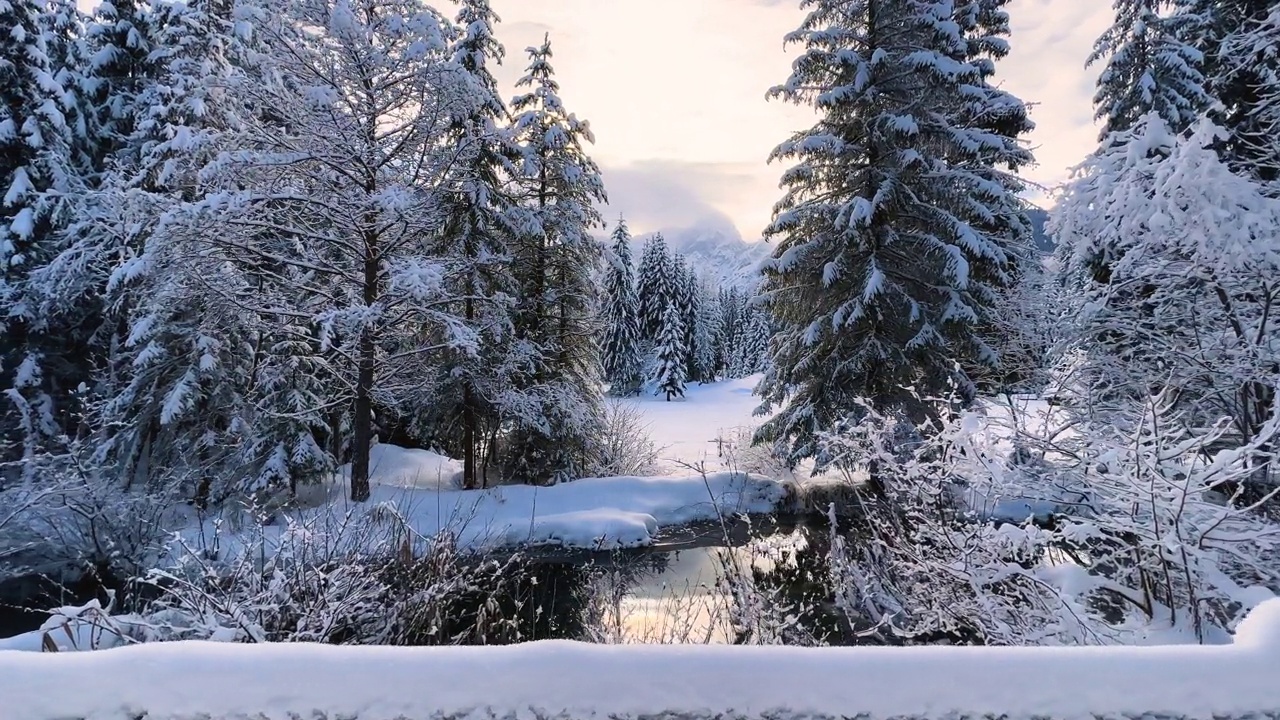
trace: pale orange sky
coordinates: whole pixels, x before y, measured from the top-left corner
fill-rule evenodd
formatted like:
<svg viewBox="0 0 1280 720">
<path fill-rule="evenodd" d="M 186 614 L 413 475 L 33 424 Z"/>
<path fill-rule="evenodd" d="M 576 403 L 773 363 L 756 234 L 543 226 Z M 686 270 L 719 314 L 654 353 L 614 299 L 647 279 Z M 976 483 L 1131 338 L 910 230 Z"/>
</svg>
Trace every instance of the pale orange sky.
<svg viewBox="0 0 1280 720">
<path fill-rule="evenodd" d="M 612 203 L 606 215 L 626 214 L 636 233 L 701 223 L 732 224 L 748 241 L 758 238 L 781 194 L 776 186 L 783 167 L 765 164 L 772 147 L 811 121 L 807 111 L 764 98 L 767 89 L 786 80 L 795 50 L 783 51 L 782 38 L 802 21 L 798 0 L 490 0 L 503 22 L 497 31 L 509 54 L 498 76 L 508 88 L 520 74 L 525 62 L 524 50 L 550 31 L 563 98 L 570 110 L 591 121 L 597 140 L 592 154 L 603 167 Z M 999 77 L 1006 88 L 1032 103 L 1037 130 L 1030 138 L 1040 164 L 1025 173 L 1030 181 L 1051 187 L 1067 179 L 1068 171 L 1096 144 L 1091 101 L 1096 70 L 1082 67 L 1094 40 L 1111 20 L 1110 3 L 1099 0 L 1013 0 L 1009 7 L 1014 27 L 1012 55 L 1000 65 Z"/>
<path fill-rule="evenodd" d="M 562 96 L 570 110 L 590 121 L 598 141 L 591 152 L 603 169 L 611 200 L 606 216 L 626 215 L 636 233 L 701 224 L 735 229 L 747 240 L 757 240 L 781 194 L 776 185 L 783 168 L 765 163 L 772 147 L 811 122 L 808 111 L 764 98 L 768 88 L 786 80 L 796 50 L 784 51 L 781 39 L 803 19 L 798 0 L 490 0 L 503 21 L 497 32 L 509 55 L 497 74 L 510 98 L 527 60 L 523 50 L 551 33 Z M 1033 118 L 1039 127 L 1029 138 L 1040 164 L 1024 173 L 1030 181 L 1053 188 L 1096 143 L 1091 103 L 1096 70 L 1083 67 L 1092 43 L 1111 20 L 1111 4 L 1102 0 L 1013 0 L 1009 6 L 1014 28 L 1012 55 L 1001 64 L 999 77 L 1007 88 L 1034 105 Z M 437 6 L 453 14 L 449 1 Z M 93 0 L 79 0 L 83 8 L 97 3 Z"/>
</svg>

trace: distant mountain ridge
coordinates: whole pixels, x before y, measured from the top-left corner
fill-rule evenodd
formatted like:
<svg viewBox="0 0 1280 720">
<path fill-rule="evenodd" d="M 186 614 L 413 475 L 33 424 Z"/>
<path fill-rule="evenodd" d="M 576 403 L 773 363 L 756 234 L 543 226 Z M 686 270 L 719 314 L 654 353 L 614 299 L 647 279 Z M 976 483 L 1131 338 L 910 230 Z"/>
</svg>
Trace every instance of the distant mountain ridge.
<svg viewBox="0 0 1280 720">
<path fill-rule="evenodd" d="M 638 236 L 632 239 L 633 256 L 638 264 L 645 245 L 652 237 L 661 232 L 670 251 L 682 255 L 699 276 L 723 286 L 752 287 L 758 283 L 761 277 L 759 271 L 760 264 L 771 256 L 773 246 L 763 241 L 749 242 L 744 240 L 737 231 L 731 228 L 705 226 L 669 229 Z M 1057 243 L 1045 232 L 1050 213 L 1040 208 L 1033 208 L 1028 213 L 1033 226 L 1033 244 L 1041 253 L 1053 253 Z"/>
<path fill-rule="evenodd" d="M 752 243 L 744 241 L 735 231 L 721 228 L 695 227 L 660 231 L 671 253 L 682 255 L 699 276 L 723 286 L 749 287 L 755 285 L 760 279 L 759 264 L 771 255 L 772 246 L 762 241 Z M 632 238 L 633 255 L 638 263 L 645 245 L 657 232 Z"/>
</svg>

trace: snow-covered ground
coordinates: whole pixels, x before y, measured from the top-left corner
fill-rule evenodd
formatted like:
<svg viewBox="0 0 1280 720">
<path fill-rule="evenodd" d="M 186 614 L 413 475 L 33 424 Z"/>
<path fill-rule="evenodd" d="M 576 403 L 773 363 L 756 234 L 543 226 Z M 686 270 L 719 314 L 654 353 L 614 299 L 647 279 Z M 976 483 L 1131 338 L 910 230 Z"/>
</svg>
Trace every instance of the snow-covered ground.
<svg viewBox="0 0 1280 720">
<path fill-rule="evenodd" d="M 646 394 L 634 399 L 616 400 L 610 402 L 634 403 L 643 415 L 650 434 L 658 450 L 658 465 L 662 472 L 688 472 L 690 467 L 704 463 L 708 469 L 733 469 L 739 462 L 746 443 L 734 443 L 745 438 L 762 422 L 762 418 L 752 416 L 760 400 L 751 393 L 761 377 L 756 375 L 751 377 L 702 385 L 694 384 L 687 385 L 685 397 L 669 402 L 662 398 Z"/>
<path fill-rule="evenodd" d="M 482 490 L 453 490 L 436 480 L 435 470 L 453 462 L 436 455 L 381 444 L 371 471 L 371 499 L 362 505 L 347 502 L 345 484 L 334 484 L 320 509 L 294 512 L 294 520 L 305 521 L 319 513 L 338 514 L 392 510 L 420 535 L 433 536 L 445 530 L 455 534 L 463 547 L 557 546 L 598 550 L 608 550 L 651 545 L 662 528 L 715 519 L 736 513 L 769 513 L 788 497 L 787 485 L 771 478 L 727 471 L 654 477 L 587 478 L 550 487 L 511 485 Z M 422 472 L 415 469 L 417 461 L 424 463 Z"/>
<path fill-rule="evenodd" d="M 418 648 L 180 643 L 143 645 L 96 653 L 32 654 L 0 651 L 0 716 L 5 720 L 109 720 L 145 716 L 153 720 L 199 717 L 227 720 L 232 718 L 347 717 L 362 720 L 443 717 L 651 717 L 664 714 L 704 717 L 988 717 L 1088 720 L 1097 717 L 1243 718 L 1280 712 L 1275 670 L 1280 663 L 1280 600 L 1270 600 L 1253 611 L 1230 646 L 1190 647 L 1005 648 L 987 647 L 847 648 L 636 646 L 606 646 L 552 641 L 509 647 Z"/>
<path fill-rule="evenodd" d="M 711 520 L 733 513 L 768 513 L 787 497 L 789 477 L 770 477 L 745 473 L 730 443 L 753 426 L 752 412 L 758 403 L 751 393 L 758 377 L 713 384 L 689 386 L 686 399 L 670 403 L 651 397 L 618 401 L 637 404 L 658 451 L 657 467 L 662 476 L 588 478 L 547 488 L 513 485 L 473 491 L 460 490 L 461 463 L 436 453 L 381 444 L 374 446 L 371 457 L 371 501 L 361 506 L 348 503 L 345 472 L 330 486 L 312 490 L 304 500 L 313 509 L 291 513 L 296 521 L 320 513 L 343 515 L 369 508 L 393 509 L 417 532 L 428 536 L 446 530 L 457 533 L 463 546 L 558 546 L 603 550 L 650 545 L 664 527 Z M 212 524 L 208 522 L 194 534 L 208 536 Z M 694 467 L 705 467 L 706 477 Z"/>
</svg>

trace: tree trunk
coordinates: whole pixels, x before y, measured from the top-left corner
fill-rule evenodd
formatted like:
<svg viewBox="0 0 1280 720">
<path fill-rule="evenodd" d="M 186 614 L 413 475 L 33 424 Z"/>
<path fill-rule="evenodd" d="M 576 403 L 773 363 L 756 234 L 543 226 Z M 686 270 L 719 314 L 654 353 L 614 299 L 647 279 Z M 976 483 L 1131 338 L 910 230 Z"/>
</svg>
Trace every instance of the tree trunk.
<svg viewBox="0 0 1280 720">
<path fill-rule="evenodd" d="M 361 330 L 358 353 L 358 373 L 353 415 L 353 437 L 351 483 L 351 501 L 364 502 L 370 498 L 370 484 L 369 479 L 372 436 L 372 405 L 371 398 L 375 375 L 375 346 L 373 329 L 366 324 Z M 378 276 L 377 237 L 368 229 L 365 239 L 363 298 L 366 308 L 371 306 L 378 300 Z M 372 218 L 365 227 L 373 228 Z"/>
<path fill-rule="evenodd" d="M 469 384 L 463 387 L 463 428 L 464 460 L 463 483 L 464 489 L 473 489 L 478 488 L 476 460 L 476 415 L 473 405 L 473 394 Z"/>
</svg>

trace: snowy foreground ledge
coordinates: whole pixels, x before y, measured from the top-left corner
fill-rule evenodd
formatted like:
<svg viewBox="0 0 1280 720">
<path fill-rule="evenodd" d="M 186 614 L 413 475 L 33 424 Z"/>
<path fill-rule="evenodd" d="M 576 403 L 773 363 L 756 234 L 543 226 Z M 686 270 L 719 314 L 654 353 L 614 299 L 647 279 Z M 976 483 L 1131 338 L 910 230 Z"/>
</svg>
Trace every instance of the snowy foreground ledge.
<svg viewBox="0 0 1280 720">
<path fill-rule="evenodd" d="M 1100 717 L 1255 718 L 1280 716 L 1280 598 L 1261 604 L 1240 626 L 1235 645 L 1204 647 L 815 649 L 696 646 L 604 646 L 555 641 L 500 648 L 364 648 L 300 645 L 153 644 L 100 652 L 44 654 L 0 652 L 0 718 L 7 720 L 242 719 L 313 718 L 373 720 L 449 718 L 635 718 L 665 715 L 672 718 L 954 718 L 987 716 L 1093 720 Z"/>
</svg>

